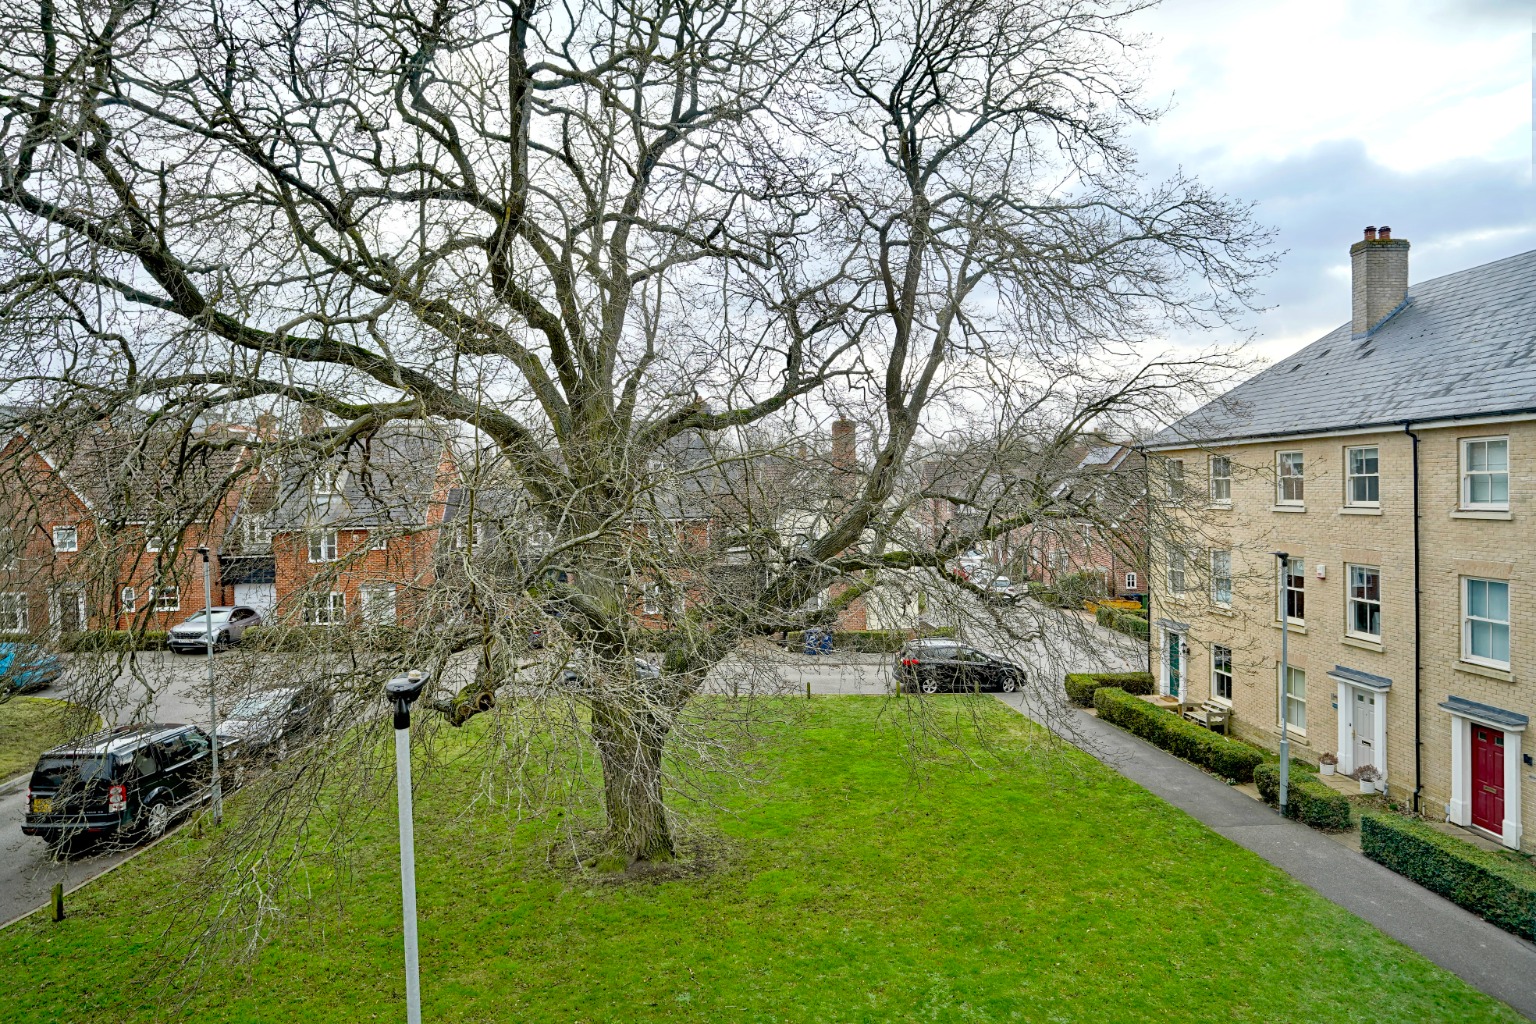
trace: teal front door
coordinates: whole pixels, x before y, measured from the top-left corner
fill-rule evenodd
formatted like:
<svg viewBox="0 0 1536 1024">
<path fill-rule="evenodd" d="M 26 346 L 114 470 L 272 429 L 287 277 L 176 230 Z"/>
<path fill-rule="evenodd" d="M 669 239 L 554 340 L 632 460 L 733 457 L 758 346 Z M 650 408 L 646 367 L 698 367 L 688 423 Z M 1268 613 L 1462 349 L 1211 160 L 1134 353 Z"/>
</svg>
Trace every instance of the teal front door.
<svg viewBox="0 0 1536 1024">
<path fill-rule="evenodd" d="M 1179 634 L 1167 631 L 1166 636 L 1168 692 L 1170 696 L 1179 697 L 1181 693 L 1181 663 L 1180 656 L 1181 638 Z"/>
</svg>

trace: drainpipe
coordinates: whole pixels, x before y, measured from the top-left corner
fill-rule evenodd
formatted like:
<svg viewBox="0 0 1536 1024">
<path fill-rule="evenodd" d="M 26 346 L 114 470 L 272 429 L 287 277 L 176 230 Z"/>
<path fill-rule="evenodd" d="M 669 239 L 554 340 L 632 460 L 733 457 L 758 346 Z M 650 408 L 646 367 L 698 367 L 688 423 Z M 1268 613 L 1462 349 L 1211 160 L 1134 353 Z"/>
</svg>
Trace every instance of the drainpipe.
<svg viewBox="0 0 1536 1024">
<path fill-rule="evenodd" d="M 1141 452 L 1143 460 L 1144 491 L 1143 500 L 1143 511 L 1144 527 L 1143 532 L 1145 585 L 1143 589 L 1147 598 L 1146 616 L 1149 627 L 1147 650 L 1147 673 L 1155 679 L 1151 625 L 1153 620 L 1153 589 L 1151 585 L 1152 572 L 1151 539 L 1151 511 L 1150 460 L 1144 448 Z"/>
<path fill-rule="evenodd" d="M 1404 421 L 1403 430 L 1412 440 L 1413 542 L 1414 609 L 1413 619 L 1414 639 L 1414 786 L 1412 806 L 1415 813 L 1420 813 L 1422 792 L 1422 739 L 1421 735 L 1422 669 L 1420 610 L 1421 597 L 1419 446 L 1420 438 L 1410 429 L 1411 421 Z"/>
</svg>

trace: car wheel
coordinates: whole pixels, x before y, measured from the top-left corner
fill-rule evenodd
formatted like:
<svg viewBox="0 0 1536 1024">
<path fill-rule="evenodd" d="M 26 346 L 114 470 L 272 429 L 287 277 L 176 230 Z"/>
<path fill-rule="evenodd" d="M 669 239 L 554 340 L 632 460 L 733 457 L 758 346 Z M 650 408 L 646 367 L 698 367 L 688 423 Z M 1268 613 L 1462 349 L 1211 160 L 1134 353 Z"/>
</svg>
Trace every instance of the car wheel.
<svg viewBox="0 0 1536 1024">
<path fill-rule="evenodd" d="M 170 824 L 171 818 L 171 807 L 164 799 L 160 799 L 151 805 L 145 818 L 144 831 L 145 836 L 151 840 L 157 839 L 165 834 Z"/>
<path fill-rule="evenodd" d="M 937 681 L 931 678 L 920 680 L 920 688 L 923 693 L 928 694 L 936 694 L 939 689 Z"/>
<path fill-rule="evenodd" d="M 1015 692 L 1018 688 L 1019 684 L 1017 677 L 1011 674 L 1005 676 L 1002 682 L 1001 687 L 1002 692 L 1007 693 Z"/>
</svg>

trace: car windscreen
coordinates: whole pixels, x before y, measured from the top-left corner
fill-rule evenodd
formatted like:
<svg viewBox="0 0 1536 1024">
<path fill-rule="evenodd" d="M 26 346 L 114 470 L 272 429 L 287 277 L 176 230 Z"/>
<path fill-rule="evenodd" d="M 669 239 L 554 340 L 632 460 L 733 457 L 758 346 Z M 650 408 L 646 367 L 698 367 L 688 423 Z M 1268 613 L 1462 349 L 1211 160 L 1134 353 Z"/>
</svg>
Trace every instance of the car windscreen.
<svg viewBox="0 0 1536 1024">
<path fill-rule="evenodd" d="M 211 620 L 216 623 L 227 621 L 230 615 L 230 611 L 226 610 L 213 610 L 211 613 Z M 186 624 L 190 625 L 201 624 L 210 613 L 199 611 L 186 620 Z"/>
<path fill-rule="evenodd" d="M 235 703 L 228 716 L 233 719 L 248 719 L 259 718 L 273 713 L 286 705 L 292 695 L 288 691 L 258 693 L 248 696 Z"/>
<path fill-rule="evenodd" d="M 32 788 L 46 788 L 63 789 L 77 786 L 83 783 L 111 781 L 113 763 L 110 757 L 88 757 L 62 757 L 41 759 L 34 770 L 31 782 Z"/>
</svg>

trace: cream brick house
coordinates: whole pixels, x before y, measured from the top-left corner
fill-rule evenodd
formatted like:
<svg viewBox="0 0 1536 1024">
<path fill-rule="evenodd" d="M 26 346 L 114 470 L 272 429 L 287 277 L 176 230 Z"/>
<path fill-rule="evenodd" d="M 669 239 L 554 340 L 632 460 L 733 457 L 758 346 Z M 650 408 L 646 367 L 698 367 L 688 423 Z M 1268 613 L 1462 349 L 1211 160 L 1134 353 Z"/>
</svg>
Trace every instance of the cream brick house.
<svg viewBox="0 0 1536 1024">
<path fill-rule="evenodd" d="M 1294 754 L 1311 761 L 1335 751 L 1346 774 L 1370 764 L 1385 775 L 1385 791 L 1422 812 L 1484 833 L 1512 848 L 1536 849 L 1536 736 L 1525 735 L 1536 710 L 1536 251 L 1408 286 L 1408 242 L 1369 227 L 1352 249 L 1352 320 L 1165 430 L 1148 444 L 1153 487 L 1173 509 L 1172 527 L 1152 543 L 1152 656 L 1162 692 L 1229 704 L 1237 734 L 1272 748 L 1278 745 L 1283 690 L 1279 670 L 1282 609 L 1290 631 L 1290 676 L 1283 688 Z M 1294 565 L 1282 582 L 1276 550 L 1288 552 Z"/>
</svg>

